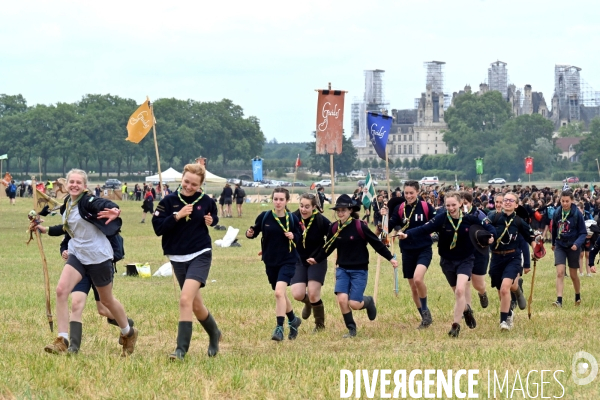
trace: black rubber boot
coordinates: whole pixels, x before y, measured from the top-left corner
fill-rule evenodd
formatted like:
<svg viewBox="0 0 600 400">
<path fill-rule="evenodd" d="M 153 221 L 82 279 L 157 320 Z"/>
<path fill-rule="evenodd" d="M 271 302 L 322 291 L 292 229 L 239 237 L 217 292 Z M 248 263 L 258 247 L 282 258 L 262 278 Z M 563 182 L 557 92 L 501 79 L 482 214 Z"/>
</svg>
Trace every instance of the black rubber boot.
<svg viewBox="0 0 600 400">
<path fill-rule="evenodd" d="M 188 352 L 193 330 L 193 323 L 190 321 L 179 321 L 178 328 L 177 342 L 177 346 L 174 352 L 169 355 L 170 360 L 184 360 L 185 354 Z"/>
<path fill-rule="evenodd" d="M 324 306 L 325 305 L 321 304 L 317 306 L 312 306 L 315 322 L 315 327 L 314 331 L 317 332 L 325 329 L 325 324 L 324 326 L 325 318 Z"/>
<path fill-rule="evenodd" d="M 207 354 L 210 358 L 216 356 L 219 350 L 219 342 L 222 335 L 220 330 L 219 330 L 215 321 L 211 314 L 209 313 L 207 318 L 203 321 L 199 321 L 209 336 L 209 345 Z"/>
<path fill-rule="evenodd" d="M 307 295 L 305 295 L 304 299 L 300 301 L 304 303 L 304 308 L 303 308 L 301 316 L 302 316 L 302 319 L 306 320 L 310 317 L 312 309 L 312 306 L 310 301 Z"/>
<path fill-rule="evenodd" d="M 377 310 L 373 299 L 371 296 L 364 296 L 363 298 L 364 304 L 362 309 L 366 309 L 368 317 L 371 321 L 375 320 L 377 314 Z"/>
<path fill-rule="evenodd" d="M 77 354 L 79 350 L 81 344 L 82 332 L 82 323 L 80 322 L 71 321 L 69 325 L 69 333 L 70 335 L 69 346 L 66 353 L 70 354 Z"/>
</svg>

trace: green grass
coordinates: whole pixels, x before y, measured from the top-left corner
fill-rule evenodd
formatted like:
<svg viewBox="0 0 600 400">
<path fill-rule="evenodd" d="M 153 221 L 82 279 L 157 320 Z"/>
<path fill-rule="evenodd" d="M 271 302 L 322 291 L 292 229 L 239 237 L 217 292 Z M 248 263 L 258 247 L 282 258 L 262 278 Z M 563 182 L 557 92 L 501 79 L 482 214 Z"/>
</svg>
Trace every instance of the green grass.
<svg viewBox="0 0 600 400">
<path fill-rule="evenodd" d="M 318 399 L 340 398 L 340 369 L 407 369 L 479 369 L 479 398 L 487 398 L 487 373 L 496 370 L 502 377 L 508 369 L 511 389 L 518 369 L 525 387 L 525 377 L 530 370 L 565 370 L 557 376 L 564 387 L 566 399 L 597 399 L 600 395 L 600 377 L 587 386 L 575 386 L 571 377 L 571 361 L 575 352 L 585 350 L 600 360 L 600 345 L 597 339 L 600 299 L 600 276 L 582 279 L 582 306 L 576 309 L 570 279 L 565 282 L 565 307 L 560 311 L 550 306 L 556 295 L 552 251 L 538 264 L 532 320 L 527 320 L 527 311 L 518 311 L 514 330 L 502 334 L 498 327 L 498 297 L 490 290 L 490 306 L 482 311 L 475 296 L 474 307 L 478 325 L 472 332 L 463 325 L 459 339 L 447 338 L 452 316 L 453 296 L 440 269 L 437 254 L 426 277 L 434 323 L 430 330 L 416 331 L 419 320 L 406 282 L 402 280 L 398 298 L 393 295 L 393 273 L 389 262 L 382 262 L 377 319 L 371 323 L 364 312 L 354 312 L 359 335 L 350 341 L 342 339 L 345 328 L 333 294 L 333 275 L 330 269 L 323 292 L 326 314 L 326 331 L 312 335 L 313 320 L 303 321 L 298 340 L 275 343 L 269 339 L 275 325 L 274 298 L 258 256 L 259 242 L 245 239 L 242 234 L 263 207 L 256 204 L 244 205 L 245 217 L 221 220 L 240 229 L 241 248 L 215 248 L 209 282 L 202 294 L 223 333 L 220 355 L 213 359 L 206 357 L 207 334 L 196 323 L 190 349 L 184 363 L 170 363 L 165 356 L 174 349 L 178 317 L 178 307 L 171 278 L 135 278 L 121 276 L 125 265 L 121 263 L 115 281 L 115 293 L 139 328 L 140 335 L 134 356 L 121 360 L 117 329 L 98 316 L 93 300 L 88 303 L 84 312 L 84 333 L 81 351 L 77 357 L 47 355 L 42 348 L 55 338 L 49 331 L 45 314 L 43 276 L 39 253 L 35 241 L 26 247 L 27 212 L 32 208 L 30 199 L 22 199 L 12 208 L 4 197 L 0 205 L 0 321 L 1 355 L 0 398 L 85 399 L 89 398 Z M 140 224 L 141 215 L 140 202 L 122 202 L 127 262 L 150 262 L 153 272 L 166 261 L 150 223 Z M 55 288 L 63 265 L 58 250 L 60 239 L 42 236 L 50 270 L 51 290 Z M 560 396 L 563 390 L 550 376 L 544 396 Z M 377 257 L 372 253 L 370 280 L 365 294 L 372 294 Z M 531 273 L 525 277 L 526 296 L 530 292 Z M 222 237 L 226 231 L 211 231 L 213 241 Z M 57 215 L 46 219 L 51 225 L 61 223 Z M 541 383 L 537 373 L 529 383 L 533 395 L 532 383 Z M 298 315 L 303 307 L 294 301 L 294 309 Z M 523 398 L 519 390 L 512 398 Z"/>
</svg>

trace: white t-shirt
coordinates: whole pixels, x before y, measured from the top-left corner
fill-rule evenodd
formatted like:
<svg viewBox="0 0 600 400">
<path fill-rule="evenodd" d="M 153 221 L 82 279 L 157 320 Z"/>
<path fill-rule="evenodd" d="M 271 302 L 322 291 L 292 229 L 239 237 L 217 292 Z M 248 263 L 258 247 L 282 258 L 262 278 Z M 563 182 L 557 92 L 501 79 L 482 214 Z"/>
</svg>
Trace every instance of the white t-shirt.
<svg viewBox="0 0 600 400">
<path fill-rule="evenodd" d="M 82 264 L 86 265 L 99 264 L 105 261 L 113 259 L 113 249 L 107 237 L 94 225 L 81 217 L 76 205 L 70 212 L 68 220 L 69 228 L 73 232 L 73 236 L 68 244 L 68 252 L 76 257 Z M 65 217 L 63 214 L 63 222 Z"/>
</svg>

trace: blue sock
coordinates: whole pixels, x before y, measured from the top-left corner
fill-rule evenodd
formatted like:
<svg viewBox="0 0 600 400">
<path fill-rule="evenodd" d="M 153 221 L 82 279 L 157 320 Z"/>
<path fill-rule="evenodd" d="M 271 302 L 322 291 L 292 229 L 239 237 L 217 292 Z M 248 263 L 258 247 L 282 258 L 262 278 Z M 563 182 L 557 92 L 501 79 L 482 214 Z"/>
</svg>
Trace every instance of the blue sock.
<svg viewBox="0 0 600 400">
<path fill-rule="evenodd" d="M 425 311 L 423 310 L 428 310 L 427 303 L 427 297 L 423 297 L 425 298 L 420 298 L 421 306 L 422 310 Z"/>
<path fill-rule="evenodd" d="M 417 308 L 421 316 L 422 318 L 422 308 Z"/>
</svg>

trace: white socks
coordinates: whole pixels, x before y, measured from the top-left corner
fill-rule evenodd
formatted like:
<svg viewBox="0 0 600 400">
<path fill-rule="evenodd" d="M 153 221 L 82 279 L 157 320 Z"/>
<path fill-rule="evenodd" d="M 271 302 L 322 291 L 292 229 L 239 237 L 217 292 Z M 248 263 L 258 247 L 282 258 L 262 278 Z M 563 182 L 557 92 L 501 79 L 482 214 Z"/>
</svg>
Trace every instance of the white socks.
<svg viewBox="0 0 600 400">
<path fill-rule="evenodd" d="M 130 331 L 130 327 L 128 323 L 127 326 L 124 328 L 119 329 L 121 330 L 121 334 L 124 336 L 126 336 Z"/>
</svg>

